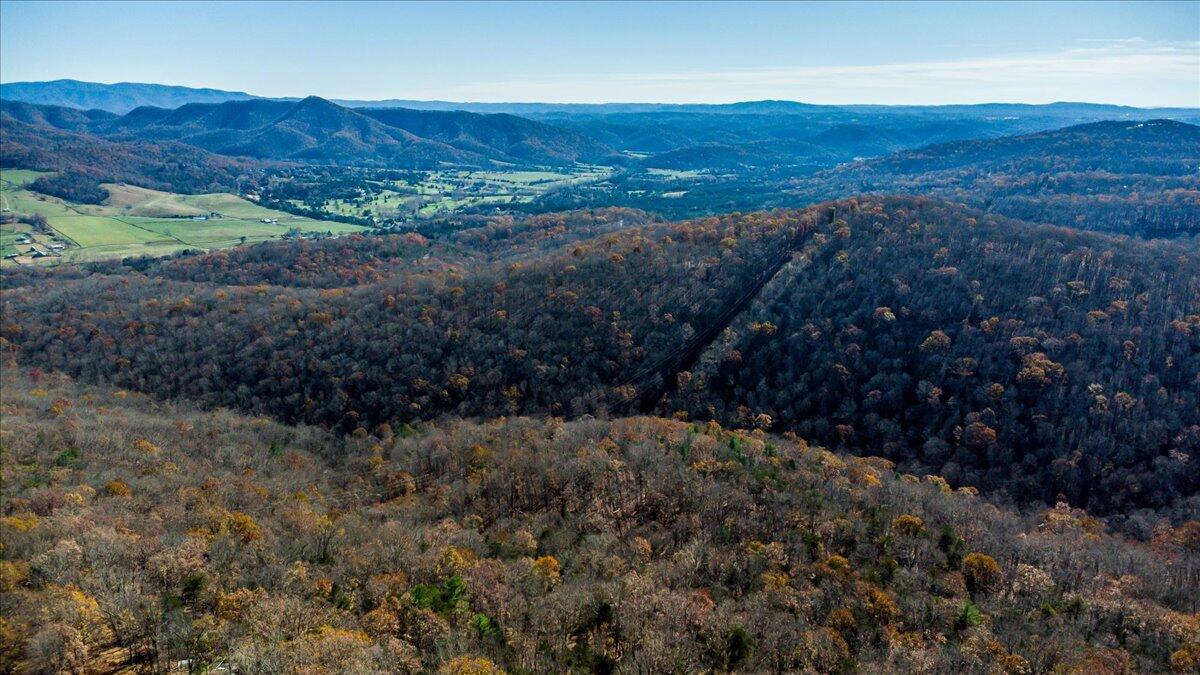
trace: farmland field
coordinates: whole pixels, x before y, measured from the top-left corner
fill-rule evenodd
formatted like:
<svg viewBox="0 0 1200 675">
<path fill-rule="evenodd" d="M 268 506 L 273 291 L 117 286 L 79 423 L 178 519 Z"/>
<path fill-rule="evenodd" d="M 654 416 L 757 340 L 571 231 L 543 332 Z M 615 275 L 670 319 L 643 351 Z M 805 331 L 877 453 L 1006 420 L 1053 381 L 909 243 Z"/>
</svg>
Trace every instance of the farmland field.
<svg viewBox="0 0 1200 675">
<path fill-rule="evenodd" d="M 555 189 L 603 180 L 614 173 L 610 167 L 581 164 L 571 168 L 548 170 L 451 170 L 411 172 L 404 178 L 366 176 L 359 196 L 330 198 L 318 203 L 318 209 L 333 216 L 369 218 L 378 222 L 420 219 L 474 208 L 528 203 Z M 291 200 L 292 207 L 303 205 L 297 200 Z"/>
<path fill-rule="evenodd" d="M 25 222 L 6 223 L 0 235 L 4 255 L 32 252 L 35 246 L 46 252 L 55 244 L 65 245 L 60 254 L 43 260 L 87 261 L 141 255 L 164 255 L 187 249 L 215 249 L 277 238 L 294 229 L 304 233 L 342 234 L 362 230 L 359 226 L 339 222 L 315 220 L 265 208 L 232 194 L 181 195 L 125 185 L 106 184 L 110 197 L 100 205 L 76 204 L 25 189 L 41 172 L 4 170 L 0 175 L 0 195 L 6 215 L 26 219 L 30 216 L 43 216 L 48 227 L 46 231 L 37 232 Z M 15 242 L 26 231 L 32 243 L 22 246 Z M 20 263 L 31 260 L 22 255 Z"/>
</svg>

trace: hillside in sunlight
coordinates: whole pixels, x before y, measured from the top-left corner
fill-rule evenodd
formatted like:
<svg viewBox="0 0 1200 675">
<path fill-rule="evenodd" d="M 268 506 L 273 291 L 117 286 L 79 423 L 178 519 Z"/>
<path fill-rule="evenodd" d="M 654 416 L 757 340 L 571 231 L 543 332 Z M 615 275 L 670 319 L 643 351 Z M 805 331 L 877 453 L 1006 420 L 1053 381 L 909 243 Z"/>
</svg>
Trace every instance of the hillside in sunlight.
<svg viewBox="0 0 1200 675">
<path fill-rule="evenodd" d="M 645 417 L 567 422 L 552 417 L 386 427 L 345 437 L 234 413 L 165 404 L 122 390 L 93 388 L 9 363 L 3 371 L 3 555 L 0 561 L 0 667 L 18 672 L 113 672 L 123 668 L 166 669 L 169 664 L 279 672 L 515 672 L 713 670 L 762 671 L 1187 671 L 1200 655 L 1196 618 L 1198 522 L 1161 531 L 1149 545 L 1114 539 L 1098 520 L 1064 505 L 1024 517 L 987 503 L 971 489 L 952 490 L 940 477 L 899 474 L 886 459 L 842 456 L 795 438 Z"/>
</svg>

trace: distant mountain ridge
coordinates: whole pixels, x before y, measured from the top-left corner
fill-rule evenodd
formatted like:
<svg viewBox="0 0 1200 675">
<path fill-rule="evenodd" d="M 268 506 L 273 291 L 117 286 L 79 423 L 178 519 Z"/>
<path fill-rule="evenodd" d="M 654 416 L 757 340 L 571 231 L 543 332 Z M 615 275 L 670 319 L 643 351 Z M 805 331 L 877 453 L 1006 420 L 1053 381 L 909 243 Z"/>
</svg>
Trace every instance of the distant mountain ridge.
<svg viewBox="0 0 1200 675">
<path fill-rule="evenodd" d="M 174 110 L 135 110 L 128 115 L 102 124 L 96 131 L 115 137 L 178 141 L 227 155 L 272 159 L 417 165 L 442 161 L 455 162 L 483 161 L 482 157 L 420 138 L 401 129 L 390 128 L 355 112 L 319 98 L 311 97 L 295 103 L 269 100 L 233 101 L 214 104 L 191 103 Z"/>
<path fill-rule="evenodd" d="M 663 169 L 733 171 L 785 170 L 806 171 L 941 143 L 1025 134 L 1104 120 L 1172 119 L 1200 124 L 1200 108 L 1143 109 L 1117 105 L 1063 102 L 1040 105 L 1005 103 L 924 106 L 820 105 L 778 99 L 721 104 L 629 103 L 485 103 L 392 99 L 379 101 L 318 98 L 264 98 L 241 92 L 127 83 L 110 85 L 63 80 L 0 85 L 0 97 L 5 103 L 24 102 L 61 107 L 35 114 L 26 122 L 123 139 L 175 140 L 222 154 L 261 159 L 404 168 L 506 164 L 561 165 L 579 162 L 627 165 L 637 156 L 650 156 L 645 165 Z"/>
<path fill-rule="evenodd" d="M 781 100 L 769 100 L 721 103 L 629 103 L 625 102 L 595 103 L 492 102 L 461 102 L 434 100 L 389 99 L 377 100 L 332 99 L 336 102 L 352 107 L 371 108 L 398 107 L 427 110 L 457 110 L 481 113 L 506 113 L 518 115 L 532 115 L 558 113 L 577 114 L 682 113 L 711 114 L 798 114 L 837 110 L 839 106 L 815 104 Z"/>
<path fill-rule="evenodd" d="M 1048 114 L 1059 116 L 1115 116 L 1145 119 L 1152 117 L 1186 117 L 1200 120 L 1200 108 L 1139 108 L 1128 106 L 1079 102 L 1057 102 L 1046 104 L 996 103 L 936 105 L 817 104 L 785 100 L 765 100 L 724 103 L 653 103 L 631 102 L 585 103 L 509 102 L 480 102 L 406 99 L 397 98 L 380 100 L 329 98 L 334 104 L 354 108 L 404 108 L 418 110 L 461 111 L 488 114 L 542 115 L 547 114 L 597 115 L 641 113 L 749 114 L 819 114 L 828 112 L 949 115 Z M 50 81 L 0 83 L 0 99 L 45 105 L 54 105 L 84 109 L 99 109 L 123 115 L 141 106 L 176 108 L 189 103 L 217 103 L 236 100 L 300 101 L 301 97 L 264 97 L 238 91 L 145 83 L 126 82 L 109 84 L 62 79 Z"/>
<path fill-rule="evenodd" d="M 139 107 L 175 108 L 191 103 L 216 103 L 245 100 L 299 101 L 300 97 L 264 97 L 238 91 L 170 85 L 125 82 L 108 84 L 66 79 L 59 80 L 0 83 L 0 99 L 43 105 L 53 105 L 83 109 L 98 109 L 119 114 L 125 114 Z M 784 114 L 814 111 L 838 107 L 781 100 L 746 101 L 722 104 L 636 103 L 617 102 L 609 103 L 461 102 L 439 100 L 393 99 L 351 99 L 329 98 L 335 104 L 356 108 L 404 108 L 416 110 L 459 111 L 485 113 L 529 114 L 563 112 L 581 114 L 618 113 L 679 112 L 723 114 Z"/>
<path fill-rule="evenodd" d="M 258 98 L 247 93 L 207 88 L 198 88 L 170 85 L 125 82 L 109 84 L 87 82 L 69 79 L 62 79 L 46 82 L 26 82 L 0 83 L 0 99 L 44 105 L 52 105 L 84 109 L 98 109 L 121 114 L 142 106 L 173 108 L 189 103 L 211 103 Z"/>
<path fill-rule="evenodd" d="M 22 123 L 93 135 L 114 141 L 175 141 L 223 155 L 260 159 L 382 166 L 398 168 L 435 168 L 442 165 L 485 166 L 501 163 L 564 165 L 579 162 L 622 161 L 614 150 L 578 132 L 510 115 L 480 115 L 476 113 L 393 109 L 354 110 L 315 96 L 296 101 L 256 99 L 208 103 L 189 103 L 173 109 L 143 106 L 121 115 L 96 110 L 84 111 L 69 108 L 2 101 L 4 113 Z"/>
</svg>

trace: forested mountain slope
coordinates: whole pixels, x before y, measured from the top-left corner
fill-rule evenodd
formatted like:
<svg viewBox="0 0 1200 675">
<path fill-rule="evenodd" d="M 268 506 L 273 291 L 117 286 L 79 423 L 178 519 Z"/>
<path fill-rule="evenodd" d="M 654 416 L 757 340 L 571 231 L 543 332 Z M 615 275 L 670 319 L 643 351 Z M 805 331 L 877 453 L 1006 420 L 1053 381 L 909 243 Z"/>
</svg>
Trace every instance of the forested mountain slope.
<svg viewBox="0 0 1200 675">
<path fill-rule="evenodd" d="M 4 295 L 9 338 L 54 366 L 167 396 L 187 396 L 212 405 L 242 407 L 288 419 L 339 425 L 347 429 L 446 414 L 491 415 L 527 410 L 577 414 L 612 405 L 631 405 L 638 392 L 635 375 L 651 373 L 721 314 L 766 269 L 787 259 L 791 240 L 801 237 L 823 216 L 794 212 L 757 214 L 625 230 L 525 262 L 506 262 L 438 275 L 398 275 L 378 283 L 325 290 L 199 283 L 126 273 L 17 286 Z"/>
<path fill-rule="evenodd" d="M 54 105 L 41 105 L 9 100 L 0 100 L 0 110 L 5 116 L 5 121 L 16 121 L 37 126 L 47 126 L 62 130 L 80 132 L 90 132 L 101 125 L 108 124 L 119 117 L 115 114 L 99 109 L 83 110 L 76 108 Z"/>
<path fill-rule="evenodd" d="M 838 220 L 828 241 L 810 243 L 761 293 L 751 308 L 711 349 L 694 372 L 680 373 L 680 387 L 664 408 L 745 425 L 764 414 L 771 428 L 789 428 L 828 444 L 873 448 L 911 470 L 943 473 L 950 481 L 1008 492 L 1018 502 L 1064 498 L 1095 513 L 1134 513 L 1138 507 L 1180 508 L 1195 518 L 1200 477 L 1193 465 L 1200 453 L 1200 260 L 1193 247 L 1145 244 L 1000 219 L 925 200 L 869 202 Z"/>
<path fill-rule="evenodd" d="M 516 418 L 479 424 L 457 421 L 342 436 L 233 413 L 162 404 L 128 391 L 86 387 L 8 362 L 4 368 L 0 581 L 0 668 L 8 672 L 102 672 L 180 668 L 313 673 L 372 672 L 761 671 L 826 672 L 1189 672 L 1200 660 L 1197 619 L 1199 522 L 1164 530 L 1148 545 L 1111 537 L 1097 520 L 1064 506 L 1021 517 L 939 479 L 896 473 L 885 459 L 843 457 L 800 440 L 652 418 L 576 421 Z"/>
<path fill-rule="evenodd" d="M 261 99 L 227 101 L 222 103 L 189 103 L 176 108 L 139 107 L 120 117 L 109 113 L 4 101 L 3 110 L 15 120 L 44 127 L 97 135 L 113 140 L 177 141 L 223 155 L 282 160 L 408 168 L 435 168 L 444 164 L 480 166 L 501 162 L 553 165 L 618 160 L 611 149 L 576 132 L 509 115 L 483 115 L 472 113 L 393 109 L 353 110 L 315 96 L 296 101 Z"/>
<path fill-rule="evenodd" d="M 479 269 L 498 261 L 516 262 L 536 258 L 573 243 L 595 238 L 601 235 L 656 222 L 650 215 L 634 209 L 612 208 L 595 210 L 551 213 L 517 218 L 508 215 L 455 219 L 460 226 L 444 238 L 430 239 L 415 233 L 378 235 L 355 234 L 332 238 L 308 239 L 300 238 L 209 252 L 190 250 L 172 256 L 131 258 L 88 263 L 82 266 L 32 267 L 8 270 L 5 286 L 11 289 L 20 286 L 43 286 L 97 274 L 139 273 L 151 277 L 237 286 L 259 284 L 328 289 L 376 284 L 400 275 L 410 277 L 422 274 L 464 273 L 467 268 Z"/>
<path fill-rule="evenodd" d="M 839 167 L 802 181 L 795 193 L 804 198 L 830 198 L 865 192 L 920 194 L 960 201 L 1023 220 L 1148 237 L 1200 234 L 1200 126 L 1161 119 L 1144 121 L 1105 121 L 1019 136 L 941 144 Z"/>
<path fill-rule="evenodd" d="M 364 109 L 356 112 L 392 127 L 403 129 L 418 136 L 442 142 L 465 151 L 476 152 L 489 157 L 544 164 L 570 163 L 580 161 L 619 161 L 613 150 L 605 145 L 574 131 L 507 114 L 484 115 L 460 111 L 424 111 L 399 108 L 384 109 Z"/>
<path fill-rule="evenodd" d="M 84 203 L 99 203 L 109 196 L 99 185 L 106 182 L 125 182 L 145 187 L 185 193 L 228 191 L 236 189 L 239 177 L 260 171 L 262 167 L 254 162 L 222 156 L 180 143 L 139 140 L 125 141 L 102 138 L 83 130 L 97 119 L 108 119 L 62 108 L 40 108 L 6 103 L 0 110 L 0 166 L 61 172 L 53 177 L 39 179 L 33 186 L 41 192 Z"/>
<path fill-rule="evenodd" d="M 337 163 L 374 163 L 402 167 L 433 166 L 440 162 L 480 162 L 482 157 L 390 127 L 319 98 L 311 97 L 299 102 L 257 100 L 228 102 L 219 104 L 189 104 L 174 110 L 136 110 L 104 126 L 104 132 L 118 137 L 171 139 L 227 155 Z"/>
<path fill-rule="evenodd" d="M 384 262 L 365 276 L 314 273 L 283 277 L 271 251 L 284 259 L 305 249 L 280 245 L 93 274 L 14 284 L 4 294 L 4 336 L 29 362 L 157 394 L 352 430 L 447 416 L 654 410 L 782 431 L 793 429 L 824 443 L 887 456 L 913 471 L 934 471 L 1025 504 L 1066 501 L 1103 515 L 1127 514 L 1123 526 L 1147 537 L 1159 513 L 1179 520 L 1197 517 L 1197 473 L 1190 468 L 1200 450 L 1200 264 L 1191 247 L 1129 240 L 1013 221 L 923 198 L 863 198 L 790 211 L 744 214 L 624 229 L 538 256 L 416 268 Z M 398 263 L 422 255 L 419 242 L 380 240 Z M 368 259 L 370 239 L 331 258 Z M 228 255 L 246 255 L 246 268 L 228 265 Z"/>
</svg>

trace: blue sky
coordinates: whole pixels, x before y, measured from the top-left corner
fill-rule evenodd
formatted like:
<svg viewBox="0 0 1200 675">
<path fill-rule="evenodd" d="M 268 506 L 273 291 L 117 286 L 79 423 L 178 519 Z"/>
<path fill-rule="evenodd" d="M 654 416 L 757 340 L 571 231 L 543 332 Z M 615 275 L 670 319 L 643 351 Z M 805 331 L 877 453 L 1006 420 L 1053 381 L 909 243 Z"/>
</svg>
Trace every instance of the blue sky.
<svg viewBox="0 0 1200 675">
<path fill-rule="evenodd" d="M 1200 2 L 1122 3 L 571 3 L 186 3 L 30 2 L 0 1 L 0 82 L 70 78 L 100 82 L 133 81 L 216 87 L 269 96 L 317 95 L 342 98 L 401 98 L 485 101 L 625 101 L 714 102 L 771 98 L 823 103 L 933 103 L 1089 101 L 1142 105 L 1200 106 Z"/>
</svg>

